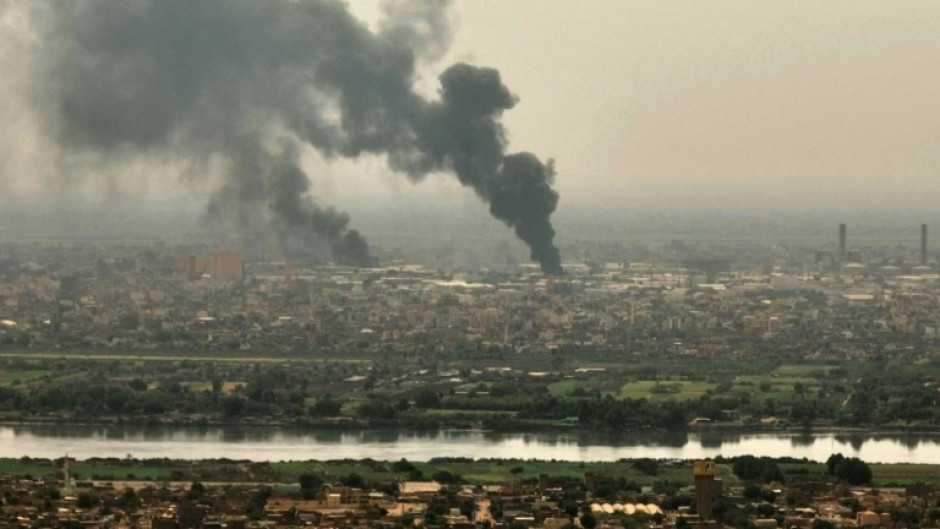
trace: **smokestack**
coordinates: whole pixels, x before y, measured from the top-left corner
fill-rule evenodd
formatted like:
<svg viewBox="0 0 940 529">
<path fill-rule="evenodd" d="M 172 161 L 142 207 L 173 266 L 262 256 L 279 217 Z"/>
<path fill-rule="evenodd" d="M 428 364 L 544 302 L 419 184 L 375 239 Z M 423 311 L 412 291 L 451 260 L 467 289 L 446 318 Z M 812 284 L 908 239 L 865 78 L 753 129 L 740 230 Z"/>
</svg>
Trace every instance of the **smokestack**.
<svg viewBox="0 0 940 529">
<path fill-rule="evenodd" d="M 928 238 L 927 224 L 921 224 L 920 259 L 920 265 L 927 265 L 927 236 Z"/>
<path fill-rule="evenodd" d="M 838 260 L 840 265 L 844 264 L 845 262 L 847 250 L 846 241 L 847 243 L 847 233 L 846 224 L 842 223 L 839 226 L 839 237 Z"/>
</svg>

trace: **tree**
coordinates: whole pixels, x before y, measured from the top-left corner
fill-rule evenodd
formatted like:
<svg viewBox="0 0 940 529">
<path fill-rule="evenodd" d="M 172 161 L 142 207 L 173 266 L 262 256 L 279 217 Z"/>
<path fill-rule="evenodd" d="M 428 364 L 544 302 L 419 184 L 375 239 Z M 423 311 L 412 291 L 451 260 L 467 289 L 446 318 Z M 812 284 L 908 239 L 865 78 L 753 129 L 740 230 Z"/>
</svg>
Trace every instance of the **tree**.
<svg viewBox="0 0 940 529">
<path fill-rule="evenodd" d="M 242 398 L 234 396 L 229 396 L 223 402 L 223 410 L 226 417 L 235 417 L 239 416 L 244 412 L 245 406 L 245 402 Z"/>
<path fill-rule="evenodd" d="M 834 476 L 836 475 L 836 467 L 846 459 L 841 453 L 837 453 L 831 455 L 826 461 L 827 474 Z"/>
<path fill-rule="evenodd" d="M 802 399 L 804 397 L 805 393 L 805 387 L 803 383 L 798 381 L 793 384 L 793 389 L 794 393 Z"/>
<path fill-rule="evenodd" d="M 501 520 L 503 516 L 503 506 L 502 502 L 498 501 L 491 501 L 489 508 L 490 514 L 493 519 L 497 521 Z"/>
<path fill-rule="evenodd" d="M 851 485 L 860 485 L 870 483 L 873 474 L 869 466 L 863 461 L 856 457 L 848 458 L 841 462 L 836 468 L 836 475 L 839 479 L 844 481 Z"/>
<path fill-rule="evenodd" d="M 472 498 L 468 498 L 463 501 L 460 506 L 460 511 L 463 516 L 465 516 L 468 520 L 473 521 L 476 510 L 476 503 Z"/>
<path fill-rule="evenodd" d="M 655 459 L 647 458 L 636 459 L 632 464 L 633 467 L 645 475 L 653 476 L 658 475 L 659 470 L 658 463 Z"/>
<path fill-rule="evenodd" d="M 425 390 L 419 393 L 415 399 L 415 406 L 422 409 L 435 408 L 439 407 L 440 403 L 440 396 L 435 392 L 429 390 Z"/>
<path fill-rule="evenodd" d="M 322 477 L 318 474 L 314 473 L 303 473 L 298 478 L 301 489 L 305 497 L 315 495 L 315 491 L 321 488 L 324 482 Z"/>
<path fill-rule="evenodd" d="M 190 486 L 190 488 L 186 495 L 186 499 L 191 500 L 197 500 L 203 497 L 206 491 L 205 487 L 202 483 L 197 481 L 193 481 Z"/>
<path fill-rule="evenodd" d="M 870 483 L 872 476 L 872 472 L 869 466 L 863 461 L 857 457 L 847 458 L 840 453 L 831 455 L 826 462 L 827 472 L 841 480 L 853 485 L 858 485 Z"/>
<path fill-rule="evenodd" d="M 365 482 L 362 476 L 356 473 L 350 473 L 339 480 L 344 486 L 356 488 L 365 488 Z"/>
<path fill-rule="evenodd" d="M 341 402 L 328 396 L 316 400 L 314 404 L 311 408 L 311 414 L 318 416 L 335 416 L 339 415 L 342 407 L 342 402 Z"/>
<path fill-rule="evenodd" d="M 404 458 L 392 464 L 392 470 L 399 473 L 403 473 L 413 471 L 416 467 L 412 463 L 408 461 Z"/>
<path fill-rule="evenodd" d="M 732 469 L 735 475 L 744 480 L 768 482 L 783 482 L 783 474 L 776 462 L 771 458 L 766 457 L 744 456 L 734 458 L 732 465 Z"/>
<path fill-rule="evenodd" d="M 89 509 L 95 506 L 100 502 L 100 498 L 98 496 L 88 492 L 82 492 L 77 495 L 76 501 L 76 507 L 83 509 Z"/>
<path fill-rule="evenodd" d="M 439 483 L 448 484 L 460 483 L 462 481 L 462 477 L 460 475 L 444 470 L 436 472 L 431 476 L 433 480 Z"/>
<path fill-rule="evenodd" d="M 761 489 L 759 485 L 753 484 L 747 484 L 743 490 L 743 494 L 746 499 L 751 500 L 755 500 L 760 497 Z"/>
<path fill-rule="evenodd" d="M 582 515 L 579 519 L 583 528 L 587 529 L 593 529 L 597 526 L 597 521 L 595 517 L 592 513 L 589 512 Z"/>
<path fill-rule="evenodd" d="M 757 512 L 761 517 L 766 518 L 772 517 L 777 511 L 775 506 L 769 503 L 763 503 L 757 506 Z"/>
</svg>

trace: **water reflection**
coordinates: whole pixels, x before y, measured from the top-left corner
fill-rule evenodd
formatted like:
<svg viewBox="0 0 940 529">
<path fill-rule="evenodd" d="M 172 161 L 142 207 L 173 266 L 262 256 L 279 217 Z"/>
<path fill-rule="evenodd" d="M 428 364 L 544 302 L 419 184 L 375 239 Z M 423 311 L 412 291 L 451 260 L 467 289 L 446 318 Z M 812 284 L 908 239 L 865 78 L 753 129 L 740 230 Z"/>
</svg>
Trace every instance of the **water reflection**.
<svg viewBox="0 0 940 529">
<path fill-rule="evenodd" d="M 123 439 L 125 435 L 124 432 L 117 428 L 104 428 L 102 431 L 103 435 L 106 439 L 119 440 Z"/>
<path fill-rule="evenodd" d="M 222 432 L 222 436 L 221 441 L 228 443 L 238 443 L 242 442 L 246 440 L 246 435 L 244 430 L 236 429 L 224 429 Z"/>
<path fill-rule="evenodd" d="M 306 434 L 306 436 L 312 437 L 313 442 L 324 444 L 338 444 L 342 442 L 343 432 L 336 430 L 327 430 L 325 431 L 318 431 Z"/>
<path fill-rule="evenodd" d="M 557 434 L 543 433 L 520 434 L 470 431 L 418 432 L 312 430 L 196 426 L 185 428 L 127 425 L 83 426 L 18 425 L 0 428 L 0 457 L 59 457 L 66 452 L 77 457 L 123 457 L 129 452 L 140 458 L 227 458 L 240 460 L 341 459 L 425 460 L 436 457 L 509 458 L 523 459 L 601 461 L 640 457 L 691 459 L 719 455 L 732 456 L 746 454 L 803 458 L 823 461 L 835 452 L 849 453 L 871 462 L 934 462 L 940 455 L 940 435 L 843 433 L 834 434 L 802 431 L 791 434 L 734 434 L 715 431 L 613 434 L 586 432 Z"/>
<path fill-rule="evenodd" d="M 735 439 L 727 438 L 719 432 L 707 432 L 700 435 L 700 444 L 705 448 L 720 448 L 725 441 L 734 443 L 739 442 L 739 439 Z"/>
<path fill-rule="evenodd" d="M 816 437 L 813 435 L 812 430 L 804 430 L 799 433 L 790 437 L 790 441 L 792 446 L 797 447 L 809 447 L 813 445 L 816 441 Z"/>
<path fill-rule="evenodd" d="M 856 452 L 860 451 L 865 442 L 869 439 L 869 436 L 865 434 L 857 432 L 855 432 L 848 434 L 837 434 L 835 437 L 836 441 L 842 444 L 849 444 L 854 450 Z"/>
<path fill-rule="evenodd" d="M 369 431 L 364 431 L 359 433 L 359 441 L 366 443 L 393 443 L 403 438 L 399 433 L 394 431 L 371 430 Z M 409 432 L 407 435 L 411 437 L 410 439 L 406 438 L 404 439 L 407 440 L 416 441 L 417 440 L 414 436 L 415 432 Z"/>
<path fill-rule="evenodd" d="M 902 436 L 899 440 L 900 444 L 901 444 L 910 450 L 914 450 L 920 443 L 920 438 L 916 436 L 912 435 Z"/>
<path fill-rule="evenodd" d="M 660 443 L 667 447 L 681 448 L 685 446 L 689 443 L 689 435 L 685 432 L 671 432 L 659 438 Z"/>
</svg>

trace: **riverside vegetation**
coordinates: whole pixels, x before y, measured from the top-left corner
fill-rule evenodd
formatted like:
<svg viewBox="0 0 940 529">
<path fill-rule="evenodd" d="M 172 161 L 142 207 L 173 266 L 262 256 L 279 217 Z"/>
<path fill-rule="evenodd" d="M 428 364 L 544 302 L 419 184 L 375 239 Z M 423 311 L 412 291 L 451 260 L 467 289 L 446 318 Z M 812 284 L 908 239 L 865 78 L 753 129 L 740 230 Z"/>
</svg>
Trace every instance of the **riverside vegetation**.
<svg viewBox="0 0 940 529">
<path fill-rule="evenodd" d="M 867 361 L 788 362 L 783 359 L 760 358 L 731 362 L 719 355 L 707 358 L 665 353 L 655 356 L 552 353 L 520 354 L 497 350 L 351 356 L 296 356 L 219 354 L 187 357 L 166 353 L 136 355 L 7 349 L 0 350 L 0 421 L 127 422 L 182 424 L 277 424 L 293 426 L 374 427 L 409 429 L 476 428 L 519 431 L 580 428 L 610 431 L 645 429 L 685 429 L 693 422 L 744 428 L 777 427 L 935 429 L 940 423 L 936 403 L 940 373 L 940 360 L 877 356 Z"/>
</svg>

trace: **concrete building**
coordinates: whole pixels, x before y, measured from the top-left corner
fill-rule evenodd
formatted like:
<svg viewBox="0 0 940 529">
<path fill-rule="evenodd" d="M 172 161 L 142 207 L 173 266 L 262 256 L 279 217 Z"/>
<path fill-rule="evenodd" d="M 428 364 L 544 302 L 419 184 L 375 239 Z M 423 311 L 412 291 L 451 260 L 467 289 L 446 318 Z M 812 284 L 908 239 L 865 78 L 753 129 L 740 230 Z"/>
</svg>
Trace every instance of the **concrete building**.
<svg viewBox="0 0 940 529">
<path fill-rule="evenodd" d="M 715 465 L 713 461 L 696 461 L 693 466 L 695 494 L 695 502 L 699 516 L 702 521 L 706 521 L 712 519 L 712 503 L 719 490 L 719 482 L 716 478 L 715 471 Z"/>
</svg>

